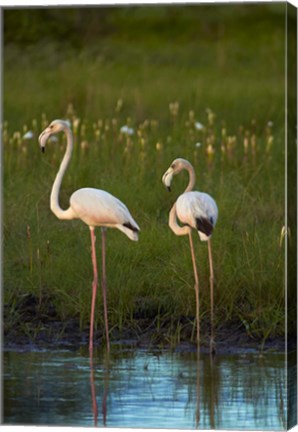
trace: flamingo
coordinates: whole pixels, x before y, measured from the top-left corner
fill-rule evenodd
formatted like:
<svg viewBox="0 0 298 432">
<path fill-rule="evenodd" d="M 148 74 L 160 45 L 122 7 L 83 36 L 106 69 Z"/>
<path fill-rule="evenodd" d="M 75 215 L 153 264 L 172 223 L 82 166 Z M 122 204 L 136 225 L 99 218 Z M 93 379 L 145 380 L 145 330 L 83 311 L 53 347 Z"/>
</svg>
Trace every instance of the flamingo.
<svg viewBox="0 0 298 432">
<path fill-rule="evenodd" d="M 210 292 L 211 314 L 211 327 L 210 352 L 215 354 L 214 333 L 214 306 L 213 283 L 214 279 L 213 264 L 211 246 L 211 236 L 218 217 L 218 210 L 217 205 L 213 198 L 208 194 L 203 192 L 193 191 L 196 177 L 194 169 L 190 162 L 181 158 L 176 158 L 162 177 L 162 181 L 167 188 L 171 191 L 171 184 L 173 177 L 185 169 L 189 174 L 189 182 L 184 192 L 178 198 L 172 207 L 169 214 L 169 226 L 174 233 L 179 236 L 188 235 L 189 237 L 190 247 L 195 281 L 196 307 L 197 335 L 197 341 L 198 347 L 200 340 L 199 291 L 199 281 L 192 236 L 192 228 L 197 231 L 201 241 L 207 241 L 210 273 Z M 177 222 L 177 217 L 185 225 L 181 226 Z"/>
<path fill-rule="evenodd" d="M 70 196 L 70 205 L 68 209 L 64 210 L 59 206 L 59 192 L 62 180 L 70 160 L 73 148 L 73 135 L 68 123 L 62 120 L 54 120 L 50 124 L 39 136 L 39 143 L 42 151 L 44 152 L 46 143 L 49 137 L 62 131 L 65 133 L 67 140 L 66 151 L 52 187 L 50 202 L 50 207 L 52 211 L 59 219 L 64 220 L 80 219 L 89 226 L 91 237 L 91 244 L 93 271 L 92 296 L 90 322 L 89 351 L 92 352 L 93 348 L 94 313 L 98 281 L 98 277 L 95 244 L 96 240 L 95 233 L 95 227 L 100 226 L 102 234 L 102 288 L 107 349 L 108 353 L 110 350 L 107 305 L 106 270 L 106 228 L 116 228 L 123 232 L 130 240 L 137 241 L 140 229 L 138 225 L 131 215 L 127 207 L 118 199 L 106 191 L 93 188 L 83 188 L 76 191 Z"/>
</svg>

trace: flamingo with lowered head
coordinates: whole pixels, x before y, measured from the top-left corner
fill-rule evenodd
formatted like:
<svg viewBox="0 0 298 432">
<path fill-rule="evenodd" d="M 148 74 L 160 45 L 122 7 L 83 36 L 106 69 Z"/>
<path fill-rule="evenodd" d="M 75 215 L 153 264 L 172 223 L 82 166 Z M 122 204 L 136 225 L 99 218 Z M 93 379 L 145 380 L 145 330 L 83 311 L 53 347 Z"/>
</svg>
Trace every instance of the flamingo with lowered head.
<svg viewBox="0 0 298 432">
<path fill-rule="evenodd" d="M 169 225 L 173 232 L 178 236 L 185 235 L 189 235 L 189 239 L 195 280 L 196 306 L 197 336 L 197 342 L 199 347 L 200 337 L 199 295 L 199 281 L 192 238 L 192 229 L 195 229 L 198 233 L 201 241 L 208 241 L 208 251 L 210 271 L 210 292 L 211 314 L 211 327 L 210 350 L 213 354 L 215 352 L 214 335 L 214 305 L 213 282 L 214 277 L 211 247 L 211 236 L 218 217 L 218 209 L 215 201 L 211 196 L 203 192 L 193 191 L 195 183 L 195 172 L 193 167 L 190 162 L 182 158 L 178 158 L 173 161 L 169 168 L 162 177 L 163 184 L 170 190 L 171 183 L 174 175 L 179 174 L 182 170 L 186 170 L 189 174 L 189 182 L 187 187 L 184 192 L 178 198 L 172 207 L 169 214 Z M 181 227 L 177 222 L 177 217 L 185 225 Z"/>
<path fill-rule="evenodd" d="M 83 188 L 76 191 L 70 196 L 70 205 L 68 209 L 64 210 L 59 206 L 59 192 L 62 180 L 70 160 L 73 148 L 73 137 L 72 132 L 67 122 L 62 120 L 55 120 L 39 135 L 39 141 L 41 149 L 44 153 L 46 143 L 50 136 L 58 133 L 62 131 L 66 134 L 67 140 L 66 151 L 57 174 L 52 188 L 50 200 L 50 206 L 52 211 L 59 219 L 63 220 L 80 219 L 88 225 L 91 233 L 92 258 L 94 277 L 92 287 L 92 297 L 90 323 L 89 349 L 91 353 L 93 349 L 93 339 L 94 315 L 98 278 L 95 244 L 96 239 L 94 231 L 96 226 L 100 226 L 102 233 L 102 288 L 107 348 L 110 352 L 107 305 L 106 278 L 105 262 L 106 234 L 106 228 L 117 228 L 134 241 L 138 241 L 138 233 L 140 229 L 127 208 L 121 201 L 106 191 L 92 188 Z"/>
</svg>

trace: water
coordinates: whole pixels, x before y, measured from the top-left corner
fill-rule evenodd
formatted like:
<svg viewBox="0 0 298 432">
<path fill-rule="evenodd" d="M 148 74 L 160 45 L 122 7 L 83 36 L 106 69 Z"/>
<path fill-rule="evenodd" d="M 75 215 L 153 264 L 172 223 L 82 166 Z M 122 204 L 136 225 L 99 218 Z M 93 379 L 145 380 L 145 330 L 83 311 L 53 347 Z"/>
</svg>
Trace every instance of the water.
<svg viewBox="0 0 298 432">
<path fill-rule="evenodd" d="M 197 428 L 274 430 L 286 428 L 286 389 L 285 360 L 283 354 L 265 354 L 261 357 L 257 354 L 219 355 L 212 360 L 209 356 L 201 354 L 199 360 L 196 353 L 163 353 L 119 349 L 113 350 L 109 360 L 103 351 L 95 351 L 92 365 L 86 351 L 82 349 L 75 351 L 66 350 L 29 352 L 11 351 L 4 352 L 3 365 L 4 408 L 3 419 L 5 424 L 20 424 L 78 426 L 102 426 L 119 427 L 192 429 Z"/>
</svg>

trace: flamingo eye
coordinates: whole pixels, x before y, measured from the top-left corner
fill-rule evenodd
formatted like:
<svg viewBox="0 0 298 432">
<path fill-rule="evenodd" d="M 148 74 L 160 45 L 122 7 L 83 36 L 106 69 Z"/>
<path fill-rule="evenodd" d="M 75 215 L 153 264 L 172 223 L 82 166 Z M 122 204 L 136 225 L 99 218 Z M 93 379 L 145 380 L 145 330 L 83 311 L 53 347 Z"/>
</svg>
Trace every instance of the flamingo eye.
<svg viewBox="0 0 298 432">
<path fill-rule="evenodd" d="M 171 166 L 171 168 L 175 169 L 175 165 L 176 166 L 174 162 Z"/>
</svg>

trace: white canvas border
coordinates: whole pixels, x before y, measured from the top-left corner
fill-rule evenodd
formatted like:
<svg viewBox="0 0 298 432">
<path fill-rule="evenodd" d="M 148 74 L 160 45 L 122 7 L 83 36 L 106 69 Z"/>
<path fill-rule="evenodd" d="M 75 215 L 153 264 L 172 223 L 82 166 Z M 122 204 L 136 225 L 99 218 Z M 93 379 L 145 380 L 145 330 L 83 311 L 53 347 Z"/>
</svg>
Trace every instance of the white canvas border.
<svg viewBox="0 0 298 432">
<path fill-rule="evenodd" d="M 0 8 L 27 7 L 31 7 L 42 6 L 46 7 L 73 6 L 93 6 L 114 5 L 147 4 L 185 4 L 208 3 L 212 4 L 219 3 L 280 3 L 280 0 L 263 0 L 260 2 L 253 0 L 228 0 L 218 0 L 214 1 L 210 0 L 189 0 L 185 1 L 181 0 L 164 0 L 160 1 L 156 0 L 105 0 L 101 1 L 95 0 L 89 0 L 83 4 L 81 0 L 59 0 L 61 1 L 50 0 L 46 1 L 36 0 L 27 1 L 17 0 L 12 1 L 8 0 L 0 0 Z M 53 430 L 61 429 L 61 426 L 57 427 L 39 426 L 7 426 L 1 425 L 1 429 L 5 432 L 28 432 L 33 430 L 35 432 L 49 432 Z M 165 431 L 167 429 L 150 429 L 128 428 L 108 428 L 108 432 L 161 432 Z M 80 427 L 63 427 L 63 432 L 82 432 L 86 431 L 86 428 Z M 288 1 L 297 8 L 298 6 L 298 0 Z M 174 432 L 186 432 L 189 430 L 178 429 L 180 430 L 168 429 Z M 298 426 L 296 426 L 290 431 L 298 432 Z M 2 42 L 0 45 L 0 56 L 2 59 Z M 1 404 L 2 406 L 2 389 L 1 387 L 0 396 Z M 0 27 L 2 30 L 2 17 L 0 17 Z M 242 432 L 244 431 L 233 430 L 233 432 Z M 2 115 L 2 105 L 0 113 Z M 231 432 L 229 431 L 221 430 L 224 432 Z M 2 94 L 2 85 L 1 87 L 1 96 Z M 250 432 L 248 429 L 244 432 Z M 2 75 L 1 77 L 1 85 L 2 83 Z M 91 430 L 95 428 L 87 428 Z M 2 361 L 1 363 L 1 370 L 2 368 Z"/>
</svg>

